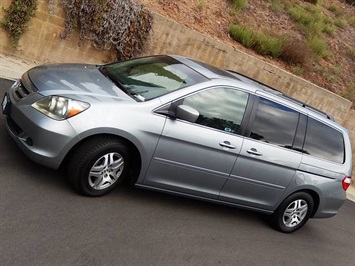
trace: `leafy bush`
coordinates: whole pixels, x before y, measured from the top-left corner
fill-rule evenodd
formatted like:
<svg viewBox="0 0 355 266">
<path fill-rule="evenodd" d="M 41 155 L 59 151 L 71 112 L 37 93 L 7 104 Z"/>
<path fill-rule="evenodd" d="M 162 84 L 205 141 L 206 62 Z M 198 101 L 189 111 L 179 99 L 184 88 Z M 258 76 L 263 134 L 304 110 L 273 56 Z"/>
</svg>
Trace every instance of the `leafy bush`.
<svg viewBox="0 0 355 266">
<path fill-rule="evenodd" d="M 271 10 L 272 10 L 277 13 L 284 11 L 284 7 L 285 9 L 283 2 L 282 4 L 281 0 L 272 0 L 271 5 Z"/>
<path fill-rule="evenodd" d="M 325 40 L 316 36 L 313 36 L 312 38 L 308 40 L 308 44 L 312 52 L 315 56 L 317 58 L 324 58 L 328 56 L 329 54 L 328 50 L 327 49 L 327 44 Z"/>
<path fill-rule="evenodd" d="M 333 26 L 331 25 L 325 25 L 323 29 L 323 32 L 327 34 L 332 37 L 334 36 L 335 32 L 335 30 Z"/>
<path fill-rule="evenodd" d="M 329 6 L 328 9 L 330 11 L 336 16 L 339 16 L 343 14 L 343 13 L 342 9 L 338 7 L 339 6 L 332 4 L 334 5 Z"/>
<path fill-rule="evenodd" d="M 351 16 L 346 19 L 348 24 L 353 27 L 355 27 L 355 15 L 353 15 Z"/>
<path fill-rule="evenodd" d="M 243 9 L 247 6 L 248 2 L 248 0 L 230 0 L 230 4 L 231 3 L 233 8 L 238 10 L 242 10 Z"/>
<path fill-rule="evenodd" d="M 301 30 L 305 33 L 308 38 L 309 38 L 315 35 L 319 35 L 323 32 L 329 32 L 329 29 L 332 25 L 332 21 L 330 17 L 324 15 L 317 7 L 309 5 L 304 8 L 298 5 L 293 5 L 288 9 L 291 19 L 300 25 Z"/>
<path fill-rule="evenodd" d="M 347 22 L 343 19 L 336 19 L 334 22 L 334 24 L 338 27 L 343 29 L 347 26 Z"/>
<path fill-rule="evenodd" d="M 289 11 L 290 18 L 299 24 L 305 33 L 310 32 L 316 32 L 321 30 L 317 28 L 319 27 L 318 18 L 316 21 L 315 16 L 314 16 L 309 12 L 308 12 L 301 6 L 297 5 L 293 5 L 288 11 Z"/>
<path fill-rule="evenodd" d="M 256 48 L 255 46 L 256 51 L 262 55 L 267 55 L 275 58 L 279 57 L 283 50 L 283 42 L 278 38 L 266 35 L 262 33 L 258 32 L 256 35 Z"/>
<path fill-rule="evenodd" d="M 256 40 L 255 39 L 255 35 L 253 31 L 250 28 L 242 26 L 231 24 L 229 27 L 229 33 L 232 38 L 236 41 L 240 43 L 245 47 L 248 48 L 252 48 L 255 44 Z"/>
<path fill-rule="evenodd" d="M 200 0 L 196 7 L 197 7 L 198 10 L 202 11 L 204 8 L 206 4 L 207 3 L 203 0 Z"/>
<path fill-rule="evenodd" d="M 282 53 L 283 45 L 283 41 L 278 38 L 273 37 L 253 30 L 249 28 L 244 26 L 239 26 L 233 24 L 229 26 L 229 33 L 233 39 L 237 41 L 247 48 L 251 48 L 260 54 L 264 55 L 268 55 L 273 57 L 277 57 Z"/>
<path fill-rule="evenodd" d="M 27 30 L 28 26 L 27 24 L 34 15 L 37 8 L 37 4 L 36 0 L 13 0 L 9 8 L 4 10 L 5 12 L 4 21 L 1 21 L 0 26 L 6 31 L 10 34 L 11 44 L 12 42 L 13 47 L 17 48 L 19 44 L 19 40 L 22 34 Z"/>
<path fill-rule="evenodd" d="M 80 40 L 91 40 L 96 48 L 100 50 L 108 50 L 112 48 L 116 50 L 118 60 L 131 58 L 137 55 L 143 51 L 151 30 L 153 18 L 151 12 L 145 9 L 143 5 L 137 3 L 133 0 L 62 0 L 66 14 L 65 29 L 61 36 L 63 38 L 69 37 L 74 30 L 78 28 L 80 35 Z"/>
</svg>

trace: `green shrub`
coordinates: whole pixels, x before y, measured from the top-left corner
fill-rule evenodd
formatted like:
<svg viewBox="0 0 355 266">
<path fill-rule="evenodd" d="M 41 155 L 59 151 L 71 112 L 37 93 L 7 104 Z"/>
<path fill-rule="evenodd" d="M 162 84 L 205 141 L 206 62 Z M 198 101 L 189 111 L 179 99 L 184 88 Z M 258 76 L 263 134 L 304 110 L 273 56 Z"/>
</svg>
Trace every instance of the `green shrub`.
<svg viewBox="0 0 355 266">
<path fill-rule="evenodd" d="M 289 14 L 292 20 L 299 24 L 301 29 L 306 35 L 306 36 L 311 37 L 315 35 L 319 35 L 322 32 L 329 32 L 329 29 L 333 23 L 330 17 L 326 16 L 321 12 L 319 8 L 309 5 L 304 8 L 298 5 L 292 5 L 289 9 Z"/>
<path fill-rule="evenodd" d="M 8 9 L 4 9 L 5 13 L 4 20 L 0 24 L 3 29 L 9 33 L 11 41 L 13 47 L 17 48 L 19 44 L 19 40 L 22 34 L 27 30 L 28 26 L 27 24 L 34 15 L 37 8 L 37 0 L 13 0 L 9 8 Z"/>
<path fill-rule="evenodd" d="M 231 3 L 233 8 L 237 10 L 241 10 L 245 8 L 248 4 L 248 0 L 230 0 L 230 4 Z"/>
<path fill-rule="evenodd" d="M 271 10 L 273 10 L 273 11 L 278 13 L 283 11 L 285 8 L 282 2 L 280 1 L 282 0 L 272 0 L 271 5 Z"/>
<path fill-rule="evenodd" d="M 255 49 L 259 54 L 263 55 L 267 55 L 275 58 L 279 57 L 283 50 L 283 42 L 278 38 L 266 35 L 262 33 L 258 32 L 256 35 Z"/>
<path fill-rule="evenodd" d="M 197 9 L 201 11 L 203 10 L 206 4 L 207 3 L 203 0 L 200 0 L 198 4 L 197 5 Z"/>
<path fill-rule="evenodd" d="M 240 43 L 244 46 L 248 48 L 252 48 L 255 44 L 256 40 L 255 39 L 255 35 L 253 31 L 250 28 L 242 26 L 231 24 L 229 27 L 229 33 L 232 38 L 236 41 Z"/>
<path fill-rule="evenodd" d="M 343 13 L 342 9 L 338 7 L 339 6 L 332 4 L 334 5 L 329 6 L 328 9 L 330 11 L 336 16 L 339 16 L 343 14 Z"/>
<path fill-rule="evenodd" d="M 331 25 L 325 25 L 323 28 L 323 32 L 324 32 L 330 36 L 333 37 L 335 33 L 335 28 Z"/>
<path fill-rule="evenodd" d="M 334 22 L 334 24 L 338 27 L 343 29 L 347 26 L 347 22 L 343 19 L 336 19 Z"/>
<path fill-rule="evenodd" d="M 324 58 L 328 56 L 329 54 L 329 53 L 327 49 L 327 45 L 326 41 L 322 38 L 315 36 L 312 37 L 312 38 L 308 40 L 308 45 L 313 55 L 315 55 L 316 58 Z"/>
<path fill-rule="evenodd" d="M 313 20 L 312 16 L 309 14 L 307 12 L 302 6 L 296 5 L 291 6 L 288 11 L 291 18 L 292 19 L 296 22 L 304 26 L 306 26 L 310 24 Z"/>
<path fill-rule="evenodd" d="M 348 24 L 353 27 L 355 27 L 355 15 L 351 15 L 353 16 L 350 16 L 346 19 Z"/>
<path fill-rule="evenodd" d="M 283 42 L 280 38 L 269 36 L 265 34 L 255 31 L 247 27 L 231 24 L 229 27 L 229 33 L 232 38 L 236 41 L 240 43 L 247 48 L 250 48 L 262 55 L 266 55 L 274 57 L 278 57 L 282 52 L 283 46 Z"/>
</svg>

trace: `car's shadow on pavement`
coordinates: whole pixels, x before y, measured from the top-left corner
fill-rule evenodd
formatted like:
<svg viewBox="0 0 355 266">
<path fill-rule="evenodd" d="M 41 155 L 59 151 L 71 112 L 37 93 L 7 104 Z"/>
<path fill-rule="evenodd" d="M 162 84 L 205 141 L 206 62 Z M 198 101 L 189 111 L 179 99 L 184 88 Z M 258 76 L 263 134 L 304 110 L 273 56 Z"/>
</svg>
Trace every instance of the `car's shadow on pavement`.
<svg viewBox="0 0 355 266">
<path fill-rule="evenodd" d="M 146 206 L 149 209 L 162 208 L 162 211 L 170 209 L 177 213 L 182 212 L 188 216 L 205 217 L 214 221 L 223 220 L 223 221 L 227 220 L 234 223 L 237 222 L 239 227 L 244 224 L 248 224 L 248 226 L 259 225 L 270 227 L 269 222 L 269 215 L 264 214 L 251 211 L 245 209 L 222 205 L 206 201 L 188 198 L 155 191 L 138 188 L 128 185 L 124 185 L 111 192 L 110 197 L 118 199 L 123 196 L 133 201 L 137 204 Z"/>
</svg>

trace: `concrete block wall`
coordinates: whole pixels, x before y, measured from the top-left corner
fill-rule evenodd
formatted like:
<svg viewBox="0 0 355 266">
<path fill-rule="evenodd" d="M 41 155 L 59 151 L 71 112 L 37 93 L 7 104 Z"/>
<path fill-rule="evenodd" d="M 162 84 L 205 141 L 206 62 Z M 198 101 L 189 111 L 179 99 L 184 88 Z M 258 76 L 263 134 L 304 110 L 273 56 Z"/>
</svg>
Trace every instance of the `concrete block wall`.
<svg viewBox="0 0 355 266">
<path fill-rule="evenodd" d="M 53 15 L 50 14 L 48 8 L 48 0 L 38 0 L 38 8 L 35 14 L 35 17 L 30 20 L 28 29 L 20 39 L 18 52 L 11 45 L 9 35 L 1 28 L 0 31 L 0 52 L 4 54 L 11 55 L 40 62 L 68 62 L 91 63 L 101 63 L 109 57 L 109 52 L 97 51 L 89 42 L 85 42 L 78 46 L 79 38 L 78 34 L 73 34 L 69 40 L 65 40 L 59 37 L 64 29 L 65 17 L 65 13 L 59 1 L 54 1 L 53 10 Z M 12 1 L 10 0 L 1 0 L 0 11 L 0 20 L 3 20 L 5 13 L 2 7 L 8 8 Z"/>
<path fill-rule="evenodd" d="M 352 140 L 354 153 L 355 155 L 355 111 L 350 109 L 351 102 L 337 95 L 257 58 L 240 51 L 209 36 L 199 33 L 158 14 L 154 14 L 154 25 L 149 48 L 146 54 L 177 54 L 190 57 L 218 66 L 234 70 L 260 81 L 310 105 L 320 109 L 332 115 L 336 121 L 349 129 Z M 79 35 L 74 33 L 70 40 L 64 40 L 59 37 L 64 28 L 64 19 L 65 15 L 59 1 L 55 1 L 54 14 L 49 14 L 47 0 L 38 0 L 39 5 L 35 18 L 31 20 L 28 31 L 21 38 L 19 52 L 13 49 L 6 33 L 0 28 L 0 53 L 37 61 L 38 63 L 49 62 L 68 62 L 101 63 L 109 58 L 110 52 L 98 51 L 87 42 L 78 47 Z M 1 0 L 1 6 L 6 8 L 11 4 L 11 0 Z M 0 21 L 4 16 L 4 11 L 0 8 Z M 355 180 L 355 169 L 353 175 Z"/>
</svg>

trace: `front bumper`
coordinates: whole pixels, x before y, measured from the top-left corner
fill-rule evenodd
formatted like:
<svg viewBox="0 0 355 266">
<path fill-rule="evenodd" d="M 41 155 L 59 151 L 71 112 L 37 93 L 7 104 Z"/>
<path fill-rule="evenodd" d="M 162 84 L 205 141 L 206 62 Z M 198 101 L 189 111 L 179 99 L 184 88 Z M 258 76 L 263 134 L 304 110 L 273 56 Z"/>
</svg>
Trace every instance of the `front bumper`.
<svg viewBox="0 0 355 266">
<path fill-rule="evenodd" d="M 6 119 L 6 126 L 7 130 L 11 136 L 24 153 L 32 160 L 38 163 L 51 168 L 57 169 L 60 165 L 69 151 L 79 140 L 77 134 L 67 120 L 59 121 L 49 118 L 31 107 L 31 104 L 43 97 L 37 93 L 33 93 L 20 100 L 15 99 L 10 88 L 8 94 L 11 104 Z"/>
</svg>

